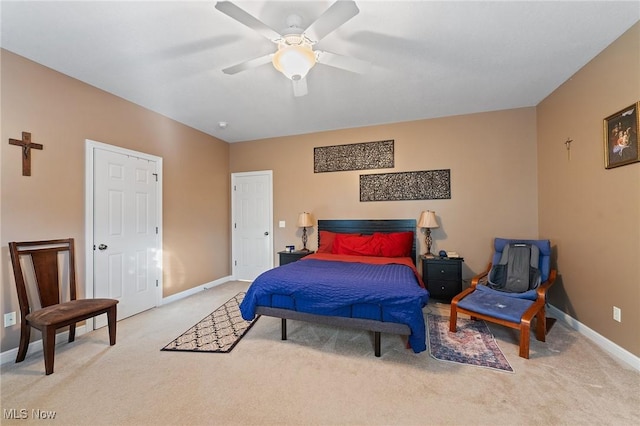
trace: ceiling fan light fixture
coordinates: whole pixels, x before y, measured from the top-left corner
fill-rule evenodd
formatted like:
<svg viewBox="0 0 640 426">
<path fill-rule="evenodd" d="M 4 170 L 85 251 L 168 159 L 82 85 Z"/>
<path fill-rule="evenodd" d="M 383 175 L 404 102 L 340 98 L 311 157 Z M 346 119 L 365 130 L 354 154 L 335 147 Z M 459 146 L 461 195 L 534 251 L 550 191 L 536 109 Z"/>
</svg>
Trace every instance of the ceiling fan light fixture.
<svg viewBox="0 0 640 426">
<path fill-rule="evenodd" d="M 295 45 L 281 44 L 278 50 L 274 55 L 272 60 L 274 67 L 288 78 L 292 80 L 299 80 L 304 78 L 312 67 L 316 64 L 316 57 L 310 45 L 306 44 Z"/>
</svg>

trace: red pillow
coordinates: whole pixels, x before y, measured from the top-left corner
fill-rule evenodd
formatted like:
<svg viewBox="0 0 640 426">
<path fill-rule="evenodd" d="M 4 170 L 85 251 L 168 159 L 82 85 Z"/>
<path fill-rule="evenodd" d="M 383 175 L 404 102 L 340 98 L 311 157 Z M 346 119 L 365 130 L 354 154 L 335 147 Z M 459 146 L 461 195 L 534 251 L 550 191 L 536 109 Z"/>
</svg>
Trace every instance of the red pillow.
<svg viewBox="0 0 640 426">
<path fill-rule="evenodd" d="M 358 235 L 336 234 L 332 251 L 334 254 L 349 255 L 374 256 L 380 256 L 381 254 L 380 249 L 377 244 L 373 235 Z"/>
<path fill-rule="evenodd" d="M 335 238 L 338 233 L 327 231 L 322 230 L 320 233 L 320 241 L 319 246 L 317 252 L 320 253 L 334 253 L 333 250 L 334 242 Z M 341 235 L 358 236 L 362 234 L 339 234 Z"/>
<path fill-rule="evenodd" d="M 406 232 L 384 233 L 374 233 L 374 240 L 373 244 L 380 249 L 380 256 L 387 257 L 411 257 L 414 239 L 414 234 L 411 230 Z"/>
</svg>

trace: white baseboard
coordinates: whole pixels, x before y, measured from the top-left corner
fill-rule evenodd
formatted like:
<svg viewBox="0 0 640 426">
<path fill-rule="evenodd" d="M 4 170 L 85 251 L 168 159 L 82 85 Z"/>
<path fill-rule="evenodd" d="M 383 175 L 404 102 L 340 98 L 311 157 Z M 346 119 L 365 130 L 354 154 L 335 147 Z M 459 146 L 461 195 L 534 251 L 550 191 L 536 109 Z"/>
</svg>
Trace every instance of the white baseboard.
<svg viewBox="0 0 640 426">
<path fill-rule="evenodd" d="M 635 369 L 635 370 L 640 371 L 640 357 L 638 357 L 591 329 L 557 308 L 549 304 L 548 312 L 555 318 L 559 320 L 589 339 L 614 357 Z"/>
<path fill-rule="evenodd" d="M 197 293 L 201 291 L 209 289 L 219 285 L 233 280 L 233 276 L 227 276 L 204 284 L 164 298 L 162 300 L 161 304 L 164 305 L 179 300 Z"/>
<path fill-rule="evenodd" d="M 7 363 L 14 362 L 17 356 L 18 348 L 14 348 L 1 353 L 0 354 L 0 365 L 3 365 Z M 42 339 L 30 342 L 27 352 L 27 356 L 38 353 L 43 352 Z M 56 344 L 63 342 L 68 342 L 68 337 L 69 333 L 67 329 L 67 331 L 60 333 L 56 334 Z M 76 326 L 76 338 L 87 332 L 86 325 Z M 39 332 L 32 328 L 32 332 Z"/>
</svg>

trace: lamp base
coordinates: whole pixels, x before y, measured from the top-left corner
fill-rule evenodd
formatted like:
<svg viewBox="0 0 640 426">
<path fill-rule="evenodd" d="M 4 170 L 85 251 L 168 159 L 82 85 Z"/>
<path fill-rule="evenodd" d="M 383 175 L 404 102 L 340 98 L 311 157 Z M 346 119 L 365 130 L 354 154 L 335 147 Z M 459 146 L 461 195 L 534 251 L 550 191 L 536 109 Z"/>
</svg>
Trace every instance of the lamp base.
<svg viewBox="0 0 640 426">
<path fill-rule="evenodd" d="M 423 255 L 425 258 L 435 258 L 435 255 L 431 253 L 427 253 Z"/>
<path fill-rule="evenodd" d="M 302 229 L 303 229 L 302 236 L 303 248 L 299 251 L 303 252 L 307 252 L 309 251 L 306 246 L 308 238 L 307 235 L 306 227 L 303 226 Z"/>
</svg>

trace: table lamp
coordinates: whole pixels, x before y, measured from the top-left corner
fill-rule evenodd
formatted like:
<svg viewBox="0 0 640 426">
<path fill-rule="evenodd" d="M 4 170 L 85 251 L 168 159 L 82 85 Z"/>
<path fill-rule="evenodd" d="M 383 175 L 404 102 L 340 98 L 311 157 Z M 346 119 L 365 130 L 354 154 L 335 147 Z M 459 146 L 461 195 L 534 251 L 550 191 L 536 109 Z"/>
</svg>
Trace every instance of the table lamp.
<svg viewBox="0 0 640 426">
<path fill-rule="evenodd" d="M 297 226 L 303 228 L 302 237 L 303 247 L 302 251 L 309 251 L 306 246 L 307 242 L 307 234 L 306 227 L 310 227 L 313 226 L 311 214 L 306 212 L 304 212 L 299 214 Z"/>
<path fill-rule="evenodd" d="M 439 227 L 435 212 L 427 210 L 422 212 L 417 226 L 425 229 L 426 239 L 426 243 L 427 251 L 424 256 L 428 258 L 433 258 L 434 256 L 431 252 L 432 240 L 431 233 L 431 229 Z"/>
</svg>

